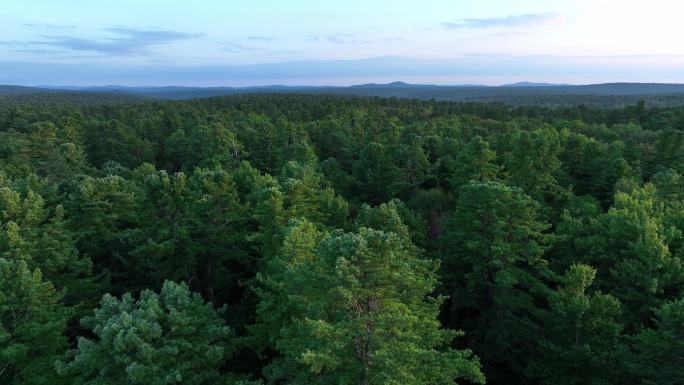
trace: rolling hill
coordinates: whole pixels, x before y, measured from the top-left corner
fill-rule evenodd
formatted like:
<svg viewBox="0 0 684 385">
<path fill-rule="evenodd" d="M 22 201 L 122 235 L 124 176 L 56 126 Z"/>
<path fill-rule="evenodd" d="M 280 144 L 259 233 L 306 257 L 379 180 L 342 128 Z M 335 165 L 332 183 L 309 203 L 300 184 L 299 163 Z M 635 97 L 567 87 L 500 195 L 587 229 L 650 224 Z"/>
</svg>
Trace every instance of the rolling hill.
<svg viewBox="0 0 684 385">
<path fill-rule="evenodd" d="M 499 86 L 411 84 L 398 81 L 385 84 L 374 83 L 348 86 L 286 86 L 280 85 L 241 87 L 195 87 L 175 86 L 153 87 L 135 87 L 115 85 L 86 87 L 74 86 L 45 86 L 33 87 L 11 86 L 0 86 L 0 95 L 19 95 L 57 93 L 67 98 L 70 93 L 109 95 L 114 99 L 115 95 L 147 99 L 159 99 L 182 100 L 254 93 L 284 93 L 403 98 L 428 100 L 474 102 L 496 102 L 514 105 L 567 106 L 576 105 L 588 105 L 600 107 L 613 107 L 632 104 L 644 99 L 649 105 L 660 106 L 684 105 L 684 84 L 642 83 L 613 83 L 582 85 L 571 85 L 523 82 Z M 58 99 L 59 95 L 52 96 Z"/>
</svg>

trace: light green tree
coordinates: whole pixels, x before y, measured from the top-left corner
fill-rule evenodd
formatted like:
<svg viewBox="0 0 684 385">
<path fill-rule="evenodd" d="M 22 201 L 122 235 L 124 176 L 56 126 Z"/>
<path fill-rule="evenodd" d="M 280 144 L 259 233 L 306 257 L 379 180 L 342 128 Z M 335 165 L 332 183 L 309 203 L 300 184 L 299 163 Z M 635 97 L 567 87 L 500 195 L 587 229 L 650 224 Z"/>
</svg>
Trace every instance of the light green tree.
<svg viewBox="0 0 684 385">
<path fill-rule="evenodd" d="M 81 324 L 96 336 L 92 339 L 80 336 L 77 348 L 70 352 L 67 360 L 56 363 L 58 372 L 71 380 L 71 384 L 94 385 L 123 385 L 138 384 L 153 385 L 172 384 L 209 385 L 225 383 L 231 378 L 219 372 L 222 365 L 232 352 L 231 331 L 211 304 L 205 303 L 199 295 L 191 293 L 186 284 L 166 281 L 159 294 L 149 290 L 144 290 L 137 301 L 128 292 L 119 299 L 108 294 L 103 297 L 99 308 L 90 316 L 83 318 Z"/>
<path fill-rule="evenodd" d="M 82 256 L 76 248 L 73 233 L 67 228 L 64 218 L 65 214 L 63 206 L 49 207 L 41 195 L 29 188 L 20 189 L 4 186 L 0 178 L 0 257 L 25 261 L 29 269 L 40 269 L 42 276 L 53 284 L 57 290 L 64 291 L 64 299 L 69 306 L 86 302 L 89 306 L 95 303 L 96 299 L 92 294 L 96 286 L 91 274 L 92 265 L 90 259 Z"/>
<path fill-rule="evenodd" d="M 597 288 L 618 298 L 625 308 L 624 320 L 629 331 L 636 331 L 643 324 L 648 324 L 653 315 L 653 310 L 680 290 L 682 280 L 679 276 L 681 269 L 681 260 L 670 252 L 668 244 L 668 234 L 671 229 L 667 229 L 657 210 L 656 191 L 653 185 L 648 184 L 629 192 L 619 192 L 615 194 L 615 203 L 605 214 L 577 216 L 568 210 L 563 216 L 556 232 L 564 238 L 559 248 L 561 258 L 566 261 L 572 260 L 593 265 L 597 270 Z"/>
</svg>

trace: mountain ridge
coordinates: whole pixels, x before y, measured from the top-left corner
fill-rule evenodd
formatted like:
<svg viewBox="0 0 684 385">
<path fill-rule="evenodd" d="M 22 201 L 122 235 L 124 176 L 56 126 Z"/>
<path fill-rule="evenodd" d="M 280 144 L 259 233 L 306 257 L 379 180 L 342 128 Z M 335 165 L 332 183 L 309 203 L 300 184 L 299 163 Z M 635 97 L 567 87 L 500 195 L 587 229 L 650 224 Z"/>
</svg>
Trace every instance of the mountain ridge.
<svg viewBox="0 0 684 385">
<path fill-rule="evenodd" d="M 88 94 L 105 94 L 140 97 L 145 99 L 170 100 L 182 100 L 255 93 L 270 93 L 313 94 L 369 97 L 388 97 L 425 100 L 475 102 L 497 102 L 517 105 L 546 104 L 555 105 L 559 102 L 564 105 L 593 104 L 601 104 L 608 99 L 621 99 L 631 103 L 643 99 L 669 98 L 668 102 L 680 105 L 684 104 L 684 84 L 672 83 L 630 83 L 626 82 L 574 85 L 522 82 L 493 86 L 463 84 L 459 85 L 413 84 L 399 81 L 388 83 L 371 83 L 347 86 L 268 85 L 262 86 L 232 87 L 221 86 L 213 87 L 200 87 L 172 85 L 159 87 L 114 85 L 94 86 L 45 85 L 38 87 L 31 87 L 8 85 L 0 85 L 0 96 L 47 94 L 57 95 L 61 92 L 71 95 L 75 93 Z"/>
</svg>

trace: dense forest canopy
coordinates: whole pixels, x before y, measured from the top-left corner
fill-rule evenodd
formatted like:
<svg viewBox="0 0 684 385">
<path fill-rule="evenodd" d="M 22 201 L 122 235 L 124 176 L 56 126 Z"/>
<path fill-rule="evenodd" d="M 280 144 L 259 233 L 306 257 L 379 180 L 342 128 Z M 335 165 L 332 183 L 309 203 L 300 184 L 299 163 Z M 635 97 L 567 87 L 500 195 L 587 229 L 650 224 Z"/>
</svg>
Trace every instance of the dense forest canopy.
<svg viewBox="0 0 684 385">
<path fill-rule="evenodd" d="M 66 384 L 466 384 L 473 383 L 563 385 L 646 384 L 684 384 L 684 107 L 653 108 L 642 102 L 617 109 L 563 108 L 311 95 L 240 95 L 200 100 L 148 102 L 123 98 L 102 106 L 81 95 L 64 104 L 46 97 L 0 100 L 0 383 L 11 385 Z"/>
</svg>

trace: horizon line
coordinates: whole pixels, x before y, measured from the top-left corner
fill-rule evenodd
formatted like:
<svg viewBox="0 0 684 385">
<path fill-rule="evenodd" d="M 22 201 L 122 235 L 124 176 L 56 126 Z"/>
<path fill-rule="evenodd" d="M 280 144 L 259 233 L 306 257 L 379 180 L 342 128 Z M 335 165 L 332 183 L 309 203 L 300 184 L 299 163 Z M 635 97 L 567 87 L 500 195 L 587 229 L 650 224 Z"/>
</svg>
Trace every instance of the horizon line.
<svg viewBox="0 0 684 385">
<path fill-rule="evenodd" d="M 198 85 L 176 84 L 171 83 L 163 85 L 143 84 L 136 85 L 121 83 L 104 82 L 100 84 L 86 85 L 49 83 L 39 83 L 30 85 L 22 84 L 2 83 L 0 87 L 6 86 L 45 89 L 46 90 L 68 90 L 73 87 L 75 91 L 94 88 L 113 88 L 117 87 L 126 88 L 165 88 L 232 89 L 267 88 L 277 87 L 288 88 L 349 88 L 363 86 L 393 86 L 436 87 L 484 88 L 509 87 L 514 86 L 519 88 L 528 87 L 532 88 L 597 86 L 604 85 L 669 85 L 674 86 L 679 85 L 684 86 L 684 82 L 632 81 L 611 81 L 591 83 L 559 82 L 548 81 L 525 81 L 505 82 L 497 84 L 473 83 L 415 83 L 399 80 L 388 82 L 374 82 L 343 84 L 291 84 L 279 83 L 244 85 L 210 85 L 206 86 Z"/>
</svg>

